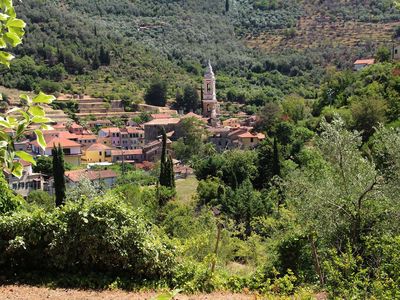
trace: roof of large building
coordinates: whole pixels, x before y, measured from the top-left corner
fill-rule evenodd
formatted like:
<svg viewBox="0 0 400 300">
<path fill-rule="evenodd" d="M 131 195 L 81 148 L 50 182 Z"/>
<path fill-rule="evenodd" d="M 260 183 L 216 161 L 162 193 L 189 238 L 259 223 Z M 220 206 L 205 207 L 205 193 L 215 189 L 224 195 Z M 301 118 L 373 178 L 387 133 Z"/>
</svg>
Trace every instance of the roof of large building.
<svg viewBox="0 0 400 300">
<path fill-rule="evenodd" d="M 59 132 L 58 136 L 61 138 L 70 139 L 70 140 L 75 139 L 77 139 L 81 137 L 81 135 L 77 135 L 69 132 L 67 131 L 62 131 L 64 132 Z"/>
<path fill-rule="evenodd" d="M 93 144 L 86 148 L 85 151 L 95 151 L 108 150 L 112 150 L 113 148 L 108 146 L 104 144 L 98 143 L 94 143 L 96 144 Z"/>
<path fill-rule="evenodd" d="M 53 149 L 55 145 L 56 146 L 60 145 L 63 148 L 77 147 L 81 147 L 82 146 L 78 143 L 65 138 L 60 137 L 56 137 L 54 138 L 46 139 L 46 145 L 47 143 L 46 149 Z M 32 145 L 36 147 L 39 147 L 37 140 L 36 140 L 32 142 Z"/>
<path fill-rule="evenodd" d="M 107 128 L 102 128 L 101 131 L 111 133 L 119 133 L 120 131 L 121 130 L 117 127 L 111 127 Z"/>
<path fill-rule="evenodd" d="M 127 133 L 131 134 L 132 133 L 144 133 L 144 130 L 140 128 L 136 127 L 126 127 L 125 129 Z"/>
<path fill-rule="evenodd" d="M 261 139 L 259 140 L 265 139 L 265 135 L 261 133 L 253 134 L 249 132 L 248 132 L 241 134 L 237 137 L 242 138 L 256 138 Z"/>
<path fill-rule="evenodd" d="M 375 63 L 375 59 L 358 59 L 360 60 L 356 60 L 354 64 L 355 65 L 371 65 Z"/>
<path fill-rule="evenodd" d="M 112 156 L 118 156 L 123 154 L 124 156 L 127 155 L 141 155 L 143 154 L 143 150 L 141 149 L 123 150 L 118 149 L 116 150 L 112 150 L 111 153 Z"/>
<path fill-rule="evenodd" d="M 91 181 L 102 179 L 115 178 L 117 177 L 117 174 L 112 170 L 95 170 L 97 171 L 92 170 L 88 170 L 84 169 L 86 170 L 79 170 L 69 171 L 65 172 L 65 175 L 70 181 L 75 182 L 79 182 L 82 178 L 86 178 L 90 180 Z"/>
<path fill-rule="evenodd" d="M 149 125 L 162 125 L 177 124 L 181 121 L 180 120 L 179 118 L 170 118 L 166 119 L 155 119 L 144 124 L 144 126 Z"/>
<path fill-rule="evenodd" d="M 81 129 L 82 127 L 82 129 L 84 128 L 80 125 L 76 123 L 72 123 L 70 126 L 70 128 L 75 129 Z"/>
<path fill-rule="evenodd" d="M 78 139 L 79 140 L 89 140 L 87 139 L 94 140 L 92 139 L 96 140 L 97 138 L 97 136 L 95 135 L 88 134 L 90 135 L 80 135 Z"/>
</svg>

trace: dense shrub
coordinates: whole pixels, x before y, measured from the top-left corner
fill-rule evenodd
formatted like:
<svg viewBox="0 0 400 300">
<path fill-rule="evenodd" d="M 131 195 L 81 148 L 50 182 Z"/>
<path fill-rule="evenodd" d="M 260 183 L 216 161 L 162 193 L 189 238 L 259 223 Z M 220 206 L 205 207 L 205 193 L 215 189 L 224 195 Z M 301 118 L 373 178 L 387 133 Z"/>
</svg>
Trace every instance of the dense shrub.
<svg viewBox="0 0 400 300">
<path fill-rule="evenodd" d="M 96 200 L 86 203 L 69 203 L 64 207 L 47 214 L 40 210 L 36 210 L 32 213 L 24 212 L 16 213 L 0 220 L 0 269 L 13 271 L 42 270 L 57 270 L 67 272 L 100 272 L 118 274 L 128 274 L 134 276 L 138 279 L 157 279 L 170 275 L 174 264 L 174 252 L 173 247 L 166 237 L 154 226 L 147 223 L 139 213 L 129 209 L 126 205 L 118 203 L 117 199 L 111 197 L 107 199 Z"/>
<path fill-rule="evenodd" d="M 21 207 L 23 200 L 19 197 L 14 195 L 12 191 L 9 188 L 7 183 L 5 179 L 4 180 L 3 172 L 0 172 L 0 215 L 2 214 L 11 212 L 16 210 L 20 207 Z"/>
</svg>

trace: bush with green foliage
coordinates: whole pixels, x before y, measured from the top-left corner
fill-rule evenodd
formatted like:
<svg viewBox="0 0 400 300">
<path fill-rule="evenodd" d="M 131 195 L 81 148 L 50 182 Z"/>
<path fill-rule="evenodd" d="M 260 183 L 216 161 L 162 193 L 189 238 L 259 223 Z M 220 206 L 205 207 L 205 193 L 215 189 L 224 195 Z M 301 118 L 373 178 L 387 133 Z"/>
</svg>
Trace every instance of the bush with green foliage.
<svg viewBox="0 0 400 300">
<path fill-rule="evenodd" d="M 18 196 L 15 195 L 9 187 L 6 180 L 5 180 L 4 176 L 1 171 L 0 174 L 0 214 L 3 214 L 10 213 L 17 210 L 21 207 L 23 203 L 22 199 Z"/>
<path fill-rule="evenodd" d="M 64 207 L 48 213 L 38 210 L 31 212 L 22 211 L 0 219 L 0 261 L 1 269 L 13 272 L 38 270 L 45 271 L 81 272 L 89 273 L 94 271 L 119 275 L 128 274 L 138 280 L 158 280 L 170 276 L 175 264 L 174 248 L 170 241 L 154 226 L 146 222 L 140 212 L 134 211 L 114 197 L 110 197 L 81 203 L 68 202 Z"/>
</svg>

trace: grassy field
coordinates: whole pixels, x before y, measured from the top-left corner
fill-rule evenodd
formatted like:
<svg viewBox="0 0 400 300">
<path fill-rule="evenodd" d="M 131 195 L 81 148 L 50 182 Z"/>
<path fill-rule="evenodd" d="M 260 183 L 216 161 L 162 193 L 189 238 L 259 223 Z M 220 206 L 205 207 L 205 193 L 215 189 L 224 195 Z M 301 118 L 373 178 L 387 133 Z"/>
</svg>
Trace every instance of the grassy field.
<svg viewBox="0 0 400 300">
<path fill-rule="evenodd" d="M 198 184 L 198 183 L 197 179 L 193 176 L 191 176 L 185 179 L 178 179 L 176 182 L 176 189 L 178 197 L 179 200 L 183 202 L 188 202 L 191 200 L 193 195 L 195 195 Z"/>
</svg>

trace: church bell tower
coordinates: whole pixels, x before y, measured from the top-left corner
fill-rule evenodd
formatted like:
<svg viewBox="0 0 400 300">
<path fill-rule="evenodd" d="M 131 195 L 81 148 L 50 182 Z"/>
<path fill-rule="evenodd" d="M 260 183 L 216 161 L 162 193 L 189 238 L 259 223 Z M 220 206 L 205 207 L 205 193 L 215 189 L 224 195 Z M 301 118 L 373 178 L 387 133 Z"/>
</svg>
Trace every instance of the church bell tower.
<svg viewBox="0 0 400 300">
<path fill-rule="evenodd" d="M 216 97 L 216 82 L 215 75 L 212 68 L 210 60 L 209 60 L 207 69 L 204 76 L 202 105 L 203 111 L 203 116 L 207 118 L 215 117 L 220 114 L 220 107 Z"/>
</svg>

